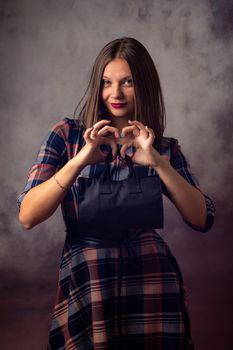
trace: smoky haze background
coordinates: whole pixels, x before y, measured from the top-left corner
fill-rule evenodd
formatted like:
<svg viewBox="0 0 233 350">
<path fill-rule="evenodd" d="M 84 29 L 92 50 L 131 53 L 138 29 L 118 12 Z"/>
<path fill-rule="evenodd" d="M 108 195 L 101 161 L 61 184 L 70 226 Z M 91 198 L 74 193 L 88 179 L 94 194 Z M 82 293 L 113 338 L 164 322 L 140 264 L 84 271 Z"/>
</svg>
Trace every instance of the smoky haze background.
<svg viewBox="0 0 233 350">
<path fill-rule="evenodd" d="M 133 1 L 95 0 L 40 0 L 34 1 L 26 0 L 16 1 L 0 1 L 0 31 L 1 117 L 0 141 L 1 163 L 0 181 L 1 187 L 0 222 L 1 227 L 0 246 L 0 268 L 1 350 L 40 350 L 46 348 L 57 284 L 59 263 L 64 241 L 64 227 L 59 209 L 49 220 L 30 231 L 24 231 L 18 222 L 18 211 L 15 199 L 25 185 L 27 173 L 42 141 L 49 128 L 65 116 L 72 116 L 73 110 L 84 93 L 92 64 L 99 51 L 107 42 L 122 36 L 133 36 L 144 44 L 153 58 L 159 73 L 163 89 L 167 114 L 167 126 L 165 135 L 178 138 L 184 153 L 191 164 L 193 172 L 199 180 L 202 189 L 214 199 L 217 213 L 214 228 L 208 233 L 197 232 L 185 225 L 174 206 L 165 198 L 165 227 L 161 232 L 179 262 L 186 284 L 194 341 L 198 350 L 232 349 L 232 293 L 233 289 L 232 274 L 232 158 L 232 85 L 233 75 L 232 62 L 233 52 L 232 48 L 233 10 L 232 1 L 139 0 Z"/>
</svg>

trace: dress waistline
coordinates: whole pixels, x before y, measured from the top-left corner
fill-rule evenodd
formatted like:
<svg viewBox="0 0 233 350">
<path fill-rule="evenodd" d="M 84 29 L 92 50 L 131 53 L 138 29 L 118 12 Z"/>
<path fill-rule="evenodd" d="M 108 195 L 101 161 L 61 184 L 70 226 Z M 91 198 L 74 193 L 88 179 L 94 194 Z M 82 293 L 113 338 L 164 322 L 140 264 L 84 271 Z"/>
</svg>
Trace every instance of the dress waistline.
<svg viewBox="0 0 233 350">
<path fill-rule="evenodd" d="M 81 247 L 103 248 L 114 247 L 118 247 L 122 245 L 127 245 L 131 242 L 137 240 L 142 232 L 145 231 L 142 229 L 134 229 L 115 232 L 110 232 L 109 236 L 113 235 L 113 237 L 107 237 L 108 233 L 98 231 L 98 233 L 96 231 L 88 232 L 79 232 L 75 229 L 66 229 L 66 239 L 70 244 L 77 245 Z M 99 236 L 99 237 L 96 236 L 96 232 Z"/>
</svg>

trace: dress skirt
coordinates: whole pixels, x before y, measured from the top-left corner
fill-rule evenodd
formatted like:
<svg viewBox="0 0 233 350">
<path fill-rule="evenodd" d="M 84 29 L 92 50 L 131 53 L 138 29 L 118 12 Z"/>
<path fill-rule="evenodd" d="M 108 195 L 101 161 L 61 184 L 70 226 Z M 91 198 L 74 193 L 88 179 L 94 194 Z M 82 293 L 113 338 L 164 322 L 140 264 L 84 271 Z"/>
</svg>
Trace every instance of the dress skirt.
<svg viewBox="0 0 233 350">
<path fill-rule="evenodd" d="M 189 349 L 190 339 L 189 319 L 186 307 L 183 280 L 177 262 L 164 241 L 157 232 L 151 230 L 142 232 L 135 240 L 113 247 L 85 247 L 66 241 L 63 251 L 59 275 L 59 283 L 49 339 L 48 350 L 115 350 L 119 349 L 174 350 Z"/>
</svg>

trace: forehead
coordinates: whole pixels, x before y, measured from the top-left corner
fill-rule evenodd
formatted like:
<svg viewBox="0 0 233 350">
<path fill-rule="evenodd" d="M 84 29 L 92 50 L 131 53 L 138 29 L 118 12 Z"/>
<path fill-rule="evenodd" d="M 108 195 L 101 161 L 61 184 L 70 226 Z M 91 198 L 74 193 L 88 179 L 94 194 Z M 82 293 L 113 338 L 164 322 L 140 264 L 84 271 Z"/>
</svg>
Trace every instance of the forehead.
<svg viewBox="0 0 233 350">
<path fill-rule="evenodd" d="M 125 59 L 117 58 L 108 63 L 105 67 L 104 71 L 103 72 L 103 76 L 105 76 L 115 78 L 119 78 L 127 76 L 131 76 L 131 71 L 129 66 L 126 60 Z"/>
</svg>

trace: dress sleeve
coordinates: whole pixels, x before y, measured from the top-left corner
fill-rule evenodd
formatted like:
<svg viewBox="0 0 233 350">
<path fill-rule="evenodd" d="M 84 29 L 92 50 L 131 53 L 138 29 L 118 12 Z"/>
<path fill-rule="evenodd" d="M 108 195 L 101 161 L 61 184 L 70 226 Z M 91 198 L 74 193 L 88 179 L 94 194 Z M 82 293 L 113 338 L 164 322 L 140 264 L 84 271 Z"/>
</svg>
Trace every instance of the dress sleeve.
<svg viewBox="0 0 233 350">
<path fill-rule="evenodd" d="M 27 182 L 22 193 L 18 196 L 17 203 L 20 211 L 21 204 L 27 192 L 32 188 L 36 186 L 49 179 L 56 172 L 63 166 L 66 161 L 66 151 L 65 134 L 64 130 L 66 126 L 66 118 L 53 126 L 50 130 L 45 137 L 41 145 L 36 158 L 28 173 L 27 178 Z"/>
<path fill-rule="evenodd" d="M 170 162 L 174 169 L 188 182 L 200 191 L 204 195 L 207 213 L 205 227 L 203 228 L 193 224 L 183 218 L 186 224 L 190 226 L 194 230 L 205 232 L 209 231 L 212 226 L 214 222 L 215 209 L 213 200 L 207 195 L 203 193 L 200 187 L 199 183 L 197 179 L 192 172 L 189 163 L 183 153 L 182 153 L 180 145 L 178 144 L 178 140 L 171 138 L 171 145 Z M 172 199 L 168 192 L 164 187 L 164 193 L 171 201 Z"/>
</svg>

